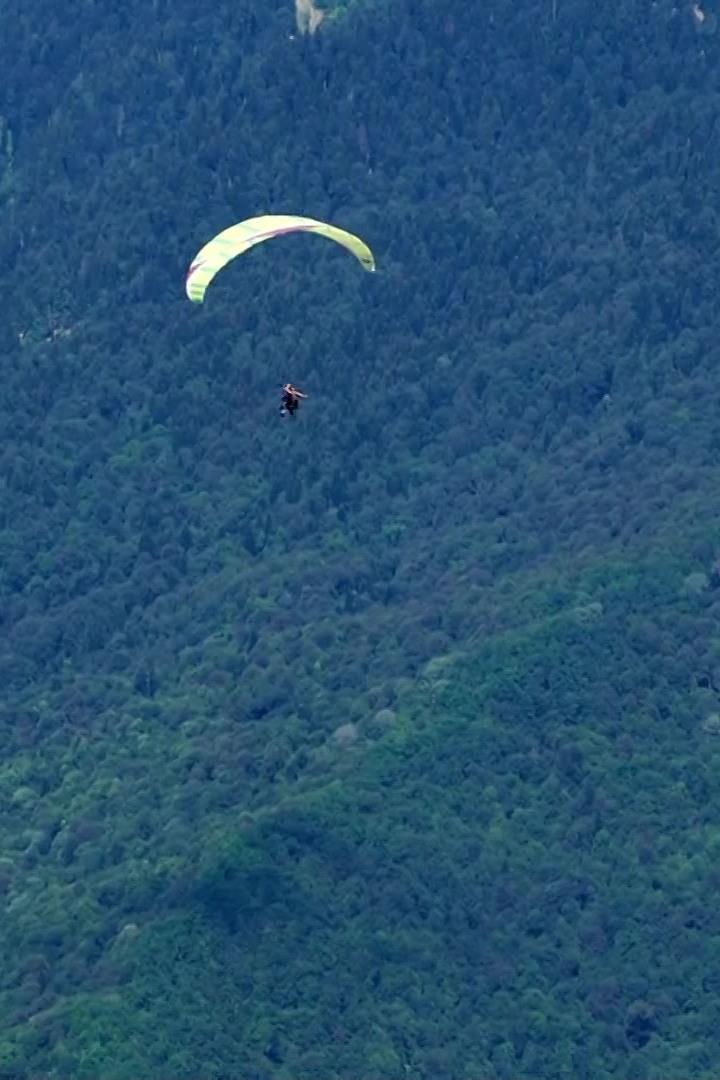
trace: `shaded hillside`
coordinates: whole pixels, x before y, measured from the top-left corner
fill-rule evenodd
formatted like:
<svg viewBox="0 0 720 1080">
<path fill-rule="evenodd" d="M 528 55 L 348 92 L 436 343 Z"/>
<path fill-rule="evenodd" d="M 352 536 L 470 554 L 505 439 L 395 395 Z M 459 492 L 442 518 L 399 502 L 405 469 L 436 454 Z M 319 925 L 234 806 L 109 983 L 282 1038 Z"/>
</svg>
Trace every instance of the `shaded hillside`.
<svg viewBox="0 0 720 1080">
<path fill-rule="evenodd" d="M 593 27 L 583 4 L 548 22 L 544 6 L 524 6 L 500 24 L 489 7 L 464 24 L 420 4 L 346 22 L 311 42 L 288 38 L 289 13 L 215 9 L 188 23 L 177 13 L 139 8 L 122 28 L 93 5 L 82 19 L 83 69 L 78 73 L 73 41 L 47 26 L 44 66 L 23 64 L 22 17 L 16 23 L 18 61 L 5 110 L 15 146 L 5 243 L 6 409 L 3 587 L 9 681 L 24 691 L 65 656 L 78 670 L 138 679 L 150 664 L 155 686 L 198 685 L 198 664 L 224 677 L 216 635 L 229 636 L 233 681 L 239 664 L 267 665 L 269 652 L 287 659 L 293 636 L 331 620 L 333 635 L 361 634 L 359 689 L 377 642 L 401 632 L 403 646 L 378 675 L 400 675 L 477 627 L 467 590 L 551 556 L 652 537 L 678 498 L 691 498 L 705 514 L 716 460 L 715 318 L 715 72 L 704 56 L 716 39 L 661 5 L 644 19 L 625 9 Z M 381 272 L 368 280 L 346 258 L 307 237 L 257 252 L 225 272 L 200 312 L 184 300 L 180 281 L 190 253 L 218 227 L 249 211 L 285 206 L 332 218 L 363 232 L 377 252 Z M 276 424 L 275 383 L 288 373 L 312 390 L 313 403 L 292 432 Z M 338 687 L 297 670 L 294 706 Z M 109 73 L 105 59 L 113 47 L 127 57 Z"/>
<path fill-rule="evenodd" d="M 458 1013 L 458 1000 L 482 1016 L 499 988 L 448 955 L 444 929 L 412 941 L 434 974 L 447 961 L 439 1026 L 422 1035 L 422 1007 L 403 980 L 375 997 L 400 1003 L 393 1020 L 360 984 L 343 1008 L 360 1035 L 336 1035 L 338 1003 L 312 985 L 313 1021 L 278 998 L 278 966 L 290 987 L 324 940 L 320 928 L 338 883 L 373 891 L 353 945 L 337 925 L 313 979 L 384 934 L 402 946 L 401 924 L 489 888 L 470 808 L 509 786 L 514 752 L 537 761 L 523 781 L 536 818 L 498 841 L 524 899 L 547 885 L 543 848 L 572 863 L 568 813 L 539 815 L 549 743 L 600 740 L 592 772 L 634 822 L 633 769 L 616 774 L 615 748 L 634 700 L 659 711 L 659 729 L 638 731 L 631 751 L 668 781 L 679 741 L 714 723 L 718 484 L 717 296 L 718 78 L 716 22 L 670 4 L 444 4 L 416 0 L 354 10 L 310 38 L 296 38 L 289 5 L 79 4 L 60 19 L 45 0 L 16 0 L 7 11 L 9 65 L 0 94 L 0 351 L 3 361 L 0 531 L 2 888 L 5 898 L 0 1010 L 7 1018 L 0 1060 L 73 1075 L 124 1075 L 122 1068 L 192 1076 L 213 1053 L 216 1074 L 285 1077 L 345 1075 L 370 1045 L 378 1078 L 413 1069 L 420 1077 L 565 1075 L 579 1042 L 593 1046 L 595 1077 L 704 1073 L 712 1023 L 685 1021 L 679 983 L 664 999 L 650 975 L 662 920 L 639 931 L 645 985 L 627 990 L 623 947 L 562 976 L 557 966 L 589 946 L 581 911 L 591 900 L 613 928 L 632 899 L 608 877 L 621 852 L 620 818 L 584 868 L 566 929 L 491 895 L 474 955 L 484 971 L 499 929 L 548 952 L 538 990 L 565 1040 L 545 1072 L 505 1022 L 540 960 L 502 976 L 504 1014 L 482 1031 Z M 223 272 L 200 310 L 185 301 L 181 282 L 189 257 L 221 226 L 266 209 L 323 216 L 361 234 L 376 251 L 378 275 L 364 276 L 345 254 L 308 236 L 265 245 Z M 417 683 L 429 662 L 461 652 L 467 657 L 431 710 L 438 723 L 452 725 L 459 759 L 481 760 L 458 809 L 451 807 L 454 762 L 442 756 Z M 677 795 L 686 828 L 705 801 L 709 831 L 716 799 L 709 748 L 703 782 Z M 707 995 L 696 942 L 715 929 L 699 917 L 669 957 L 689 956 L 686 984 Z M 277 382 L 291 377 L 312 394 L 295 425 L 278 422 Z M 603 613 L 617 575 L 612 619 L 578 641 L 546 620 Z M 525 672 L 547 672 L 537 726 L 525 726 Z M 673 823 L 658 779 L 645 811 L 652 842 Z M 240 978 L 247 907 L 261 932 L 252 941 L 253 984 Z M 414 886 L 402 900 L 387 871 L 406 847 Z M 177 1037 L 176 1014 L 212 1016 L 194 1045 Z M 640 912 L 667 886 L 663 872 L 639 874 Z M 396 796 L 362 806 L 387 758 Z M 455 813 L 470 854 L 444 855 L 440 845 Z M 588 1006 L 594 976 L 621 980 L 608 1005 Z M 297 799 L 322 821 L 286 840 Z M 377 850 L 342 872 L 352 830 Z M 173 967 L 167 1014 L 158 1004 L 159 954 Z M 710 873 L 694 868 L 681 881 L 698 905 Z M 505 749 L 482 761 L 480 716 Z M 613 690 L 613 723 L 604 711 L 598 670 Z M 400 827 L 419 798 L 422 808 L 412 839 Z M 486 687 L 491 656 L 507 708 Z M 633 579 L 637 562 L 668 577 L 656 598 L 651 569 Z M 667 851 L 682 851 L 689 839 L 678 822 Z M 524 642 L 518 672 L 507 646 L 514 633 Z M 564 698 L 565 663 L 583 685 Z M 136 1023 L 153 1048 L 129 1051 Z M 597 830 L 606 808 L 582 803 Z M 217 983 L 195 978 L 210 956 Z M 330 868 L 311 889 L 317 858 Z M 423 879 L 435 858 L 446 870 Z"/>
</svg>

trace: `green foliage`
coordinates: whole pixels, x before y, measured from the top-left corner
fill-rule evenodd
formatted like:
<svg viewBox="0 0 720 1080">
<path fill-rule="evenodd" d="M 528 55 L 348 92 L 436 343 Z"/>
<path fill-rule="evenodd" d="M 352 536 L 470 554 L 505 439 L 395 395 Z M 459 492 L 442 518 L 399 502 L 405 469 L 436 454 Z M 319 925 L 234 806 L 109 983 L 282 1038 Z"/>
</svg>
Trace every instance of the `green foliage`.
<svg viewBox="0 0 720 1080">
<path fill-rule="evenodd" d="M 48 0 L 9 0 L 3 12 L 5 57 L 0 115 L 0 353 L 3 363 L 0 528 L 0 896 L 0 1068 L 59 1077 L 425 1080 L 674 1080 L 709 1080 L 716 1069 L 717 987 L 706 960 L 715 942 L 720 690 L 717 324 L 720 159 L 714 139 L 720 92 L 716 18 L 665 0 L 649 5 L 581 1 L 354 3 L 310 37 L 297 36 L 291 3 L 79 2 L 59 16 Z M 324 217 L 367 237 L 379 261 L 373 278 L 331 246 L 291 237 L 225 269 L 201 310 L 185 302 L 181 276 L 193 251 L 225 224 L 267 210 Z M 274 394 L 287 377 L 311 392 L 295 423 L 280 424 Z"/>
</svg>

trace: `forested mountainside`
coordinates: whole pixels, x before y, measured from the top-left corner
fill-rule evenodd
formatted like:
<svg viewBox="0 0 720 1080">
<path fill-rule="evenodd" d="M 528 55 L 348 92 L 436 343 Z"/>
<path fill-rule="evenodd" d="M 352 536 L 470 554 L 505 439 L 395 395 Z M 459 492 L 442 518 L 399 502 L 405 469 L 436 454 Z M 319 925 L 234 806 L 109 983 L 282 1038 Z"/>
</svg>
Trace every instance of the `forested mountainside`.
<svg viewBox="0 0 720 1080">
<path fill-rule="evenodd" d="M 0 832 L 0 1065 L 6 1072 L 78 1078 L 392 1080 L 711 1080 L 717 1063 L 717 979 L 707 959 L 720 930 L 713 900 L 718 819 L 720 468 L 717 320 L 720 162 L 718 20 L 709 7 L 664 2 L 364 0 L 302 36 L 291 3 L 82 0 L 61 12 L 46 0 L 9 0 L 4 9 L 0 131 L 0 485 Z M 262 212 L 307 213 L 359 233 L 373 248 L 379 270 L 366 276 L 348 254 L 316 237 L 286 237 L 261 246 L 222 271 L 201 308 L 187 302 L 182 283 L 190 257 L 220 228 Z M 311 395 L 293 422 L 278 417 L 278 384 L 291 378 Z"/>
</svg>

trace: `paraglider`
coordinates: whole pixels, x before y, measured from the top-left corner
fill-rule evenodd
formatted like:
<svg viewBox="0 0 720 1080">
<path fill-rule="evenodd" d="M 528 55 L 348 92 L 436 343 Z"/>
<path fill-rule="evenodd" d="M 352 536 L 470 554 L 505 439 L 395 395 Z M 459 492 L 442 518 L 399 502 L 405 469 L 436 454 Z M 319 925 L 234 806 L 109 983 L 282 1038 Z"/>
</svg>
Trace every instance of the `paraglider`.
<svg viewBox="0 0 720 1080">
<path fill-rule="evenodd" d="M 291 215 L 263 215 L 245 220 L 222 231 L 206 244 L 193 259 L 186 276 L 186 292 L 189 299 L 196 303 L 203 303 L 207 288 L 218 272 L 230 261 L 259 243 L 272 238 L 296 232 L 310 232 L 328 238 L 343 246 L 357 258 L 366 271 L 375 272 L 375 261 L 371 250 L 359 237 L 333 225 L 306 217 Z"/>
<path fill-rule="evenodd" d="M 292 419 L 299 406 L 301 400 L 306 399 L 308 395 L 302 392 L 291 383 L 285 383 L 282 388 L 282 396 L 280 408 L 280 413 L 282 416 L 289 415 Z"/>
</svg>

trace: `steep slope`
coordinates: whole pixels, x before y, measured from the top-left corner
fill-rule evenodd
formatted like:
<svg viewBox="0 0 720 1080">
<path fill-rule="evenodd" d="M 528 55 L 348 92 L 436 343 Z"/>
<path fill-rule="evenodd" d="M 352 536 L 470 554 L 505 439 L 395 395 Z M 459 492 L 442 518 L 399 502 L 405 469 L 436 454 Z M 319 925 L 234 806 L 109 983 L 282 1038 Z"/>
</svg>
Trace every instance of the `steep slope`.
<svg viewBox="0 0 720 1080">
<path fill-rule="evenodd" d="M 3 886 L 6 898 L 0 990 L 8 1064 L 121 1075 L 120 1057 L 161 1077 L 175 1031 L 166 1014 L 150 1058 L 127 1050 L 152 967 L 113 959 L 147 922 L 151 942 L 165 941 L 157 922 L 173 910 L 218 964 L 239 930 L 232 891 L 217 898 L 216 865 L 248 857 L 233 847 L 241 810 L 272 823 L 292 813 L 292 799 L 330 799 L 348 760 L 374 778 L 376 743 L 397 736 L 365 732 L 369 717 L 405 714 L 412 780 L 398 797 L 400 818 L 427 774 L 421 741 L 413 748 L 414 682 L 433 658 L 477 650 L 567 608 L 597 611 L 596 581 L 658 557 L 674 584 L 666 604 L 667 659 L 679 651 L 676 685 L 696 686 L 698 725 L 713 715 L 716 677 L 712 614 L 719 506 L 716 365 L 718 90 L 716 25 L 672 4 L 432 4 L 423 0 L 355 9 L 309 38 L 296 38 L 289 5 L 79 4 L 61 20 L 44 0 L 17 0 L 7 13 L 10 64 L 1 94 L 0 275 L 3 428 L 1 529 Z M 344 255 L 306 237 L 266 246 L 225 271 L 200 311 L 185 302 L 181 280 L 189 255 L 222 225 L 262 210 L 296 211 L 334 220 L 369 239 L 380 268 L 371 281 Z M 300 1042 L 269 1054 L 246 1026 L 279 1009 L 267 987 L 236 1039 L 250 1050 L 241 1075 L 335 1075 Z M 656 647 L 647 573 L 625 596 L 597 664 L 611 666 L 635 605 L 644 610 L 646 650 Z M 171 1072 L 196 1076 L 209 1042 L 219 1039 L 218 1062 L 235 1058 L 232 1004 Z M 419 1075 L 457 1076 L 458 1062 L 418 1053 L 419 1033 L 403 1058 L 394 1034 L 386 1076 L 417 1060 Z M 293 428 L 277 423 L 276 382 L 291 376 L 313 394 Z M 328 899 L 320 892 L 284 942 L 288 955 L 317 947 L 314 926 Z M 182 1007 L 214 1013 L 237 971 L 226 970 Z M 252 881 L 267 902 L 290 879 L 284 851 Z M 538 667 L 561 669 L 561 646 L 531 637 Z M 479 755 L 470 714 L 459 710 L 458 755 Z M 102 1038 L 88 1050 L 86 1009 L 110 1009 Z M 506 781 L 507 763 L 490 763 L 467 798 Z M 448 1002 L 468 991 L 464 967 L 448 969 Z M 255 943 L 257 965 L 276 972 L 282 952 Z M 355 788 L 330 815 L 358 816 Z M 388 933 L 381 904 L 362 933 Z M 633 658 L 626 672 L 608 672 L 632 698 Z M 455 1015 L 432 1048 L 458 1039 Z M 555 824 L 546 822 L 537 844 L 555 845 Z M 317 1023 L 332 1025 L 336 1005 L 325 1001 Z M 385 857 L 367 869 L 381 888 Z M 476 889 L 482 863 L 457 888 Z M 198 958 L 176 979 L 186 992 Z M 530 882 L 540 871 L 531 857 L 521 871 Z M 426 944 L 433 958 L 446 948 L 436 937 Z M 274 850 L 262 825 L 256 848 Z"/>
</svg>

